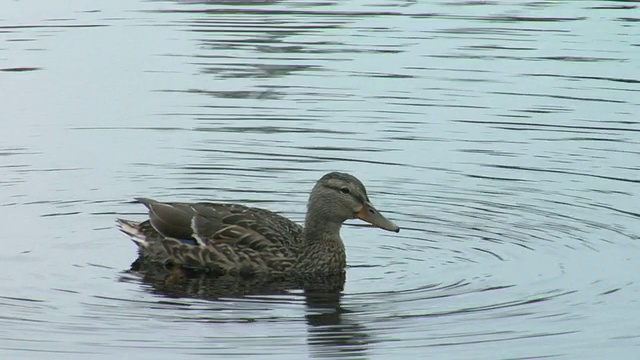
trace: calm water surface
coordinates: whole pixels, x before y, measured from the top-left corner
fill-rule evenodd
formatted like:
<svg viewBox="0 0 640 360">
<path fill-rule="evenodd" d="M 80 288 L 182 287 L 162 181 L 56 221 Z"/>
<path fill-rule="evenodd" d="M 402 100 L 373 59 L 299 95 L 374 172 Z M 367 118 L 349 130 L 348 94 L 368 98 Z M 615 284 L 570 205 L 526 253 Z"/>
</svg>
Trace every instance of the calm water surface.
<svg viewBox="0 0 640 360">
<path fill-rule="evenodd" d="M 323 2 L 281 1 L 119 1 L 7 1 L 0 5 L 0 78 L 2 117 L 0 137 L 0 214 L 3 226 L 0 280 L 0 355 L 6 359 L 168 358 L 282 358 L 583 359 L 636 359 L 640 351 L 640 214 L 637 191 L 640 180 L 640 13 L 634 1 L 383 1 Z M 349 266 L 342 294 L 312 294 L 299 290 L 242 296 L 212 296 L 197 286 L 172 290 L 128 270 L 136 254 L 135 246 L 114 229 L 115 217 L 144 218 L 143 208 L 129 202 L 135 195 L 182 201 L 230 201 L 266 207 L 301 222 L 308 192 L 317 178 L 331 170 L 347 171 L 363 179 L 376 206 L 404 229 L 398 234 L 350 225 L 343 227 Z"/>
</svg>

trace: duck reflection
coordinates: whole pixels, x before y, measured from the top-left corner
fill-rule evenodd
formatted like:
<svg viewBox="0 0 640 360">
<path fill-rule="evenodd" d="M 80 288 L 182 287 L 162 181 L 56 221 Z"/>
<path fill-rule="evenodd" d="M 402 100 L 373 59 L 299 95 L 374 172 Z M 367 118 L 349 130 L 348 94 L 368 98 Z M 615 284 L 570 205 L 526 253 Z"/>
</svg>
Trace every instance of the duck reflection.
<svg viewBox="0 0 640 360">
<path fill-rule="evenodd" d="M 331 357 L 348 358 L 356 358 L 367 357 L 367 352 L 370 341 L 370 337 L 363 326 L 349 316 L 350 312 L 341 306 L 342 292 L 332 292 L 305 288 L 304 294 L 307 307 L 308 341 L 312 357 L 319 358 Z"/>
<path fill-rule="evenodd" d="M 346 356 L 350 358 L 366 357 L 370 338 L 363 326 L 348 315 L 353 313 L 341 307 L 342 292 L 346 278 L 344 273 L 329 277 L 313 277 L 279 279 L 259 277 L 218 276 L 213 277 L 200 273 L 187 271 L 183 268 L 177 267 L 171 268 L 139 258 L 131 265 L 129 272 L 137 275 L 143 283 L 147 284 L 152 293 L 172 298 L 194 298 L 212 300 L 223 298 L 239 298 L 250 295 L 269 295 L 290 294 L 292 290 L 303 290 L 306 307 L 306 320 L 308 327 L 308 342 L 311 356 L 317 358 Z"/>
</svg>

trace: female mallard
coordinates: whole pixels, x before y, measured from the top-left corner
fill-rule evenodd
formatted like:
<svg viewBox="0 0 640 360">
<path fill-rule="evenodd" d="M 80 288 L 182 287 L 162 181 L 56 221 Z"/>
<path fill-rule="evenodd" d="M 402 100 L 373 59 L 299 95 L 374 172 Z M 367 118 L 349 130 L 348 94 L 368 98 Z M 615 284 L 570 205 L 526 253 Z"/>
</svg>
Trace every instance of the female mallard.
<svg viewBox="0 0 640 360">
<path fill-rule="evenodd" d="M 276 275 L 314 273 L 319 274 L 334 274 L 343 272 L 346 265 L 345 248 L 340 236 L 341 224 L 348 219 L 359 218 L 377 227 L 390 231 L 398 232 L 399 228 L 376 210 L 370 202 L 363 184 L 355 177 L 345 173 L 332 172 L 323 176 L 316 184 L 310 194 L 304 228 L 297 224 L 271 211 L 234 204 L 204 203 L 163 203 L 143 198 L 136 199 L 149 209 L 149 219 L 140 223 L 121 219 L 116 220 L 120 229 L 138 245 L 140 254 L 152 261 L 166 263 L 186 268 L 209 271 L 218 274 L 269 274 Z"/>
</svg>

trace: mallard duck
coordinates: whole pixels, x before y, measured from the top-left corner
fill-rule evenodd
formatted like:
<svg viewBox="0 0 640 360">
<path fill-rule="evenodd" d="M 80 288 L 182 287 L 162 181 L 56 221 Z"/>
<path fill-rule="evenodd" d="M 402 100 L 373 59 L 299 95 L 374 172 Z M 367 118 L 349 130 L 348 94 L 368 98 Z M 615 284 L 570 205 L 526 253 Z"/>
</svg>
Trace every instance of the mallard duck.
<svg viewBox="0 0 640 360">
<path fill-rule="evenodd" d="M 358 218 L 385 230 L 398 232 L 400 228 L 377 211 L 368 198 L 364 185 L 355 177 L 345 173 L 331 172 L 319 179 L 311 191 L 304 227 L 299 225 L 284 217 L 268 210 L 235 204 L 211 203 L 165 203 L 145 198 L 135 199 L 149 209 L 149 219 L 142 222 L 118 219 L 117 223 L 121 231 L 132 239 L 139 249 L 139 255 L 153 261 L 189 269 L 200 270 L 217 274 L 243 275 L 254 274 L 337 274 L 343 272 L 346 266 L 345 248 L 340 235 L 340 228 L 345 220 Z"/>
</svg>

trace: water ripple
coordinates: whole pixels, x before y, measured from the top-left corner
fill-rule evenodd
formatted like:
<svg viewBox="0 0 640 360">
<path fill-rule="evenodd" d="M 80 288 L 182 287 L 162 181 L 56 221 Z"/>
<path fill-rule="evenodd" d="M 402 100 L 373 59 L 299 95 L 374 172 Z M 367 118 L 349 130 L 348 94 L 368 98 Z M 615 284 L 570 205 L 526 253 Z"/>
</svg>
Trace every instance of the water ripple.
<svg viewBox="0 0 640 360">
<path fill-rule="evenodd" d="M 34 8 L 12 1 L 3 5 L 0 80 L 5 82 L 0 153 L 1 216 L 5 220 L 0 293 L 0 350 L 10 358 L 113 357 L 193 358 L 197 357 L 332 358 L 633 358 L 637 347 L 638 241 L 638 105 L 636 6 L 624 3 L 469 1 L 441 2 L 322 2 L 229 0 L 221 1 L 132 2 L 126 12 L 116 1 L 102 6 L 45 2 Z M 159 273 L 128 272 L 137 249 L 113 228 L 114 217 L 144 218 L 145 213 L 127 200 L 141 195 L 170 200 L 208 200 L 256 204 L 302 222 L 309 190 L 322 173 L 338 170 L 354 173 L 363 180 L 375 205 L 404 229 L 398 234 L 386 234 L 351 220 L 341 229 L 349 257 L 344 290 L 322 291 L 299 286 L 198 278 L 175 284 Z"/>
</svg>

